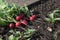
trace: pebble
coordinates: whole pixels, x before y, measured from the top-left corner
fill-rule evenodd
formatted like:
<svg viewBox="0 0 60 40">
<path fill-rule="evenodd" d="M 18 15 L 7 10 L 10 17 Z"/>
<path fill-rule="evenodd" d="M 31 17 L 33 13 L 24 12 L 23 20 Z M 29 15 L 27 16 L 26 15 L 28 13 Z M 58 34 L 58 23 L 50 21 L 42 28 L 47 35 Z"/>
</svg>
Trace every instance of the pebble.
<svg viewBox="0 0 60 40">
<path fill-rule="evenodd" d="M 40 28 L 40 26 L 37 27 Z"/>
<path fill-rule="evenodd" d="M 52 32 L 52 28 L 48 27 L 47 30 L 51 32 Z"/>
</svg>

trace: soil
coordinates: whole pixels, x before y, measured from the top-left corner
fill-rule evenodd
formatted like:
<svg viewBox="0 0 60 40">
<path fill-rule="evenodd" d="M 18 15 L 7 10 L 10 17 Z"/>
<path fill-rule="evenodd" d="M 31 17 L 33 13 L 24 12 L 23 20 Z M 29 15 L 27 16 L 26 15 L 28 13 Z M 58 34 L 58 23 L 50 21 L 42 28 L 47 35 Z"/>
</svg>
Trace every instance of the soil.
<svg viewBox="0 0 60 40">
<path fill-rule="evenodd" d="M 32 12 L 37 15 L 38 15 L 37 21 L 36 19 L 33 23 L 32 21 L 32 23 L 34 27 L 32 28 L 35 28 L 37 31 L 32 35 L 31 40 L 54 40 L 54 39 L 53 35 L 55 31 L 59 30 L 60 29 L 59 25 L 60 27 L 60 23 L 59 22 L 53 23 L 49 23 L 44 20 L 44 19 L 48 14 L 52 12 L 56 9 L 60 9 L 60 0 L 41 0 L 43 1 L 39 1 L 30 5 L 28 5 L 29 9 L 34 11 Z M 9 28 L 0 27 L 0 34 L 3 38 L 3 40 L 7 40 L 7 36 L 9 35 L 8 30 L 9 32 Z M 52 29 L 52 32 L 47 30 L 48 27 Z M 58 40 L 60 40 L 59 38 L 58 36 Z"/>
</svg>

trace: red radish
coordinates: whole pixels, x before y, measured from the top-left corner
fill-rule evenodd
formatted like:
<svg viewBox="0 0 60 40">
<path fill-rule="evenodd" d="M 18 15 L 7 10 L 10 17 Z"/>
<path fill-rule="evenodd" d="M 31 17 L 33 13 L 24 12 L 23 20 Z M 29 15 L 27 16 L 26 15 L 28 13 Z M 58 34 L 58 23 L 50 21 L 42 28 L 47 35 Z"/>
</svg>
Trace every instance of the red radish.
<svg viewBox="0 0 60 40">
<path fill-rule="evenodd" d="M 9 25 L 10 28 L 13 28 L 14 26 L 13 22 L 12 24 L 11 22 Z"/>
<path fill-rule="evenodd" d="M 21 26 L 21 22 L 16 22 L 16 27 L 17 27 Z"/>
<path fill-rule="evenodd" d="M 24 19 L 21 23 L 25 25 L 27 25 L 27 21 L 25 20 Z"/>
<path fill-rule="evenodd" d="M 25 14 L 21 14 L 15 18 L 17 19 L 15 20 L 18 20 L 19 21 L 24 15 Z"/>
<path fill-rule="evenodd" d="M 30 17 L 30 21 L 34 21 L 36 19 L 36 15 L 33 15 Z"/>
<path fill-rule="evenodd" d="M 22 17 L 18 16 L 17 15 L 16 20 L 20 20 L 21 18 Z"/>
</svg>

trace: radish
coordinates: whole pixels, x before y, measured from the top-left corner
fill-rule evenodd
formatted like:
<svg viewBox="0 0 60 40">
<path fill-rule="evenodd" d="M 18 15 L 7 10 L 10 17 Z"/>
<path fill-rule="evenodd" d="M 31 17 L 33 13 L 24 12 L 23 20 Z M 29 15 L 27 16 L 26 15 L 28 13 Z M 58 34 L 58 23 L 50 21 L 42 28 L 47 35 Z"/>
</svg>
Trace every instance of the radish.
<svg viewBox="0 0 60 40">
<path fill-rule="evenodd" d="M 11 22 L 9 25 L 10 28 L 13 28 L 14 26 L 13 22 L 12 24 Z"/>
<path fill-rule="evenodd" d="M 21 16 L 17 16 L 16 19 L 16 20 L 20 20 L 21 18 Z"/>
<path fill-rule="evenodd" d="M 15 20 L 19 20 L 18 21 L 25 16 L 23 15 L 25 14 L 21 14 L 15 18 L 17 19 Z"/>
<path fill-rule="evenodd" d="M 30 17 L 30 21 L 34 21 L 36 19 L 36 15 L 33 15 Z"/>
<path fill-rule="evenodd" d="M 21 22 L 16 22 L 16 27 L 17 27 L 21 26 Z"/>
<path fill-rule="evenodd" d="M 27 25 L 27 21 L 25 20 L 24 19 L 21 23 L 25 25 Z"/>
</svg>

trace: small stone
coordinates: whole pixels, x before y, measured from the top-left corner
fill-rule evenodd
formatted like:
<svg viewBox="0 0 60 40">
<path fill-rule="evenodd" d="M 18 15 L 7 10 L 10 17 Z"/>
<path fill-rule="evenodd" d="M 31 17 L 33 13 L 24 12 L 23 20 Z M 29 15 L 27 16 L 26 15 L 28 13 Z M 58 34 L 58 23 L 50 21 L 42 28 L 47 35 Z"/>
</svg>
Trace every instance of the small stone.
<svg viewBox="0 0 60 40">
<path fill-rule="evenodd" d="M 47 30 L 51 32 L 52 32 L 52 28 L 48 27 Z"/>
<path fill-rule="evenodd" d="M 39 25 L 38 28 L 40 27 Z"/>
</svg>

